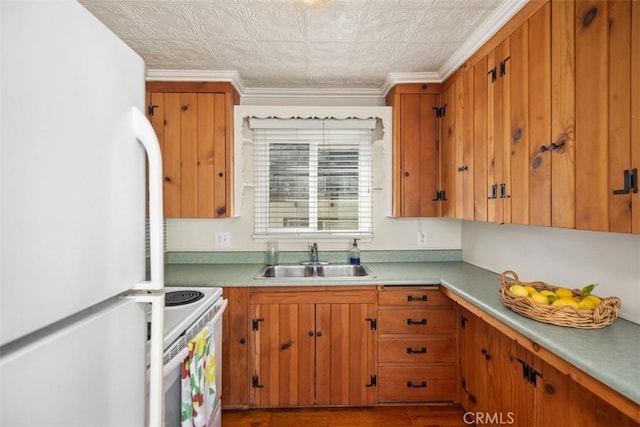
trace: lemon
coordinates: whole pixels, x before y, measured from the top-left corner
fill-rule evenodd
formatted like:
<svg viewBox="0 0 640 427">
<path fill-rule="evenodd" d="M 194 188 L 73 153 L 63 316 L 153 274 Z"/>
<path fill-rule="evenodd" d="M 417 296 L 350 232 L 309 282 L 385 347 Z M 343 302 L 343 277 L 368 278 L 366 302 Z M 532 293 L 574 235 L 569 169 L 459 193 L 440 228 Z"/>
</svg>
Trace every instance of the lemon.
<svg viewBox="0 0 640 427">
<path fill-rule="evenodd" d="M 596 308 L 598 304 L 591 299 L 587 298 L 581 300 L 578 304 L 580 309 L 594 309 Z"/>
<path fill-rule="evenodd" d="M 570 289 L 564 288 L 559 288 L 555 290 L 556 295 L 560 298 L 567 297 L 573 297 L 573 293 Z"/>
<path fill-rule="evenodd" d="M 588 295 L 583 298 L 583 300 L 589 300 L 593 301 L 596 305 L 596 306 L 600 304 L 601 303 L 601 299 L 598 297 L 594 295 Z"/>
<path fill-rule="evenodd" d="M 529 294 L 527 290 L 524 286 L 515 284 L 517 285 L 512 285 L 509 289 L 509 290 L 513 295 L 521 297 L 525 297 L 529 295 Z"/>
<path fill-rule="evenodd" d="M 553 291 L 547 290 L 546 289 L 539 292 L 544 295 L 549 295 L 556 296 L 556 295 Z"/>
<path fill-rule="evenodd" d="M 570 306 L 575 308 L 579 308 L 579 304 L 573 298 L 565 297 L 560 297 L 552 303 L 552 306 L 558 306 L 556 307 L 566 306 Z"/>
<path fill-rule="evenodd" d="M 536 302 L 541 303 L 548 305 L 550 303 L 549 302 L 546 295 L 543 294 L 538 292 L 535 292 L 531 294 L 529 298 Z"/>
<path fill-rule="evenodd" d="M 525 288 L 530 296 L 538 291 L 532 286 L 528 285 L 524 287 Z"/>
</svg>

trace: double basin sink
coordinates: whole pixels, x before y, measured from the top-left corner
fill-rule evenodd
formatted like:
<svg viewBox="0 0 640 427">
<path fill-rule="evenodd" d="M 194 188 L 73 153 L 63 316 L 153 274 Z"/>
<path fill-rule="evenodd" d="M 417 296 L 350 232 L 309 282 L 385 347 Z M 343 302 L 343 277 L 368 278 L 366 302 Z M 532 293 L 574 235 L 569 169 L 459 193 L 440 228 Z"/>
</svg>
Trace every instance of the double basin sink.
<svg viewBox="0 0 640 427">
<path fill-rule="evenodd" d="M 371 278 L 376 276 L 367 267 L 361 264 L 357 265 L 337 263 L 336 264 L 328 263 L 303 263 L 301 264 L 282 264 L 263 267 L 254 278 L 259 279 L 311 279 L 315 278 L 334 279 L 344 279 Z"/>
</svg>

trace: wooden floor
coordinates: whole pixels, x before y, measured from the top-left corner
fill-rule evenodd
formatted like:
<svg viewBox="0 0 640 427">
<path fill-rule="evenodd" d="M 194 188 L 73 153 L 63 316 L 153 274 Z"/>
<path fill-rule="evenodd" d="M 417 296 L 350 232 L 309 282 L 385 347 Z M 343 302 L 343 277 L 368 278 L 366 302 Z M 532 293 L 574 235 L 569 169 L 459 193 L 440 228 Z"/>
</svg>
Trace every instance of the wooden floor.
<svg viewBox="0 0 640 427">
<path fill-rule="evenodd" d="M 469 426 L 463 421 L 464 411 L 461 407 L 448 405 L 444 406 L 438 405 L 436 406 L 413 406 L 362 408 L 321 408 L 299 409 L 257 409 L 245 411 L 223 411 L 222 420 L 222 427 L 337 427 L 354 427 L 361 426 L 365 427 L 448 426 Z"/>
</svg>

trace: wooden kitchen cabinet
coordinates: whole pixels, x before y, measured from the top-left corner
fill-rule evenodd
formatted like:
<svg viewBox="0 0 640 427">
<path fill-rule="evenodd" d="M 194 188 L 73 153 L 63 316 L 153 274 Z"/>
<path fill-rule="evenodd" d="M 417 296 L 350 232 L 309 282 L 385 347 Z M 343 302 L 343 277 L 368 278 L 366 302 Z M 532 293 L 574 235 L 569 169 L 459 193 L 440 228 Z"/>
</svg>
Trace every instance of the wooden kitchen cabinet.
<svg viewBox="0 0 640 427">
<path fill-rule="evenodd" d="M 501 333 L 467 310 L 460 308 L 459 337 L 460 341 L 459 354 L 461 381 L 460 403 L 470 411 L 489 414 L 500 414 L 501 420 L 506 421 L 510 416 L 514 419 L 516 425 L 520 425 L 517 418 L 514 414 L 514 402 L 515 366 L 513 354 L 516 342 Z"/>
<path fill-rule="evenodd" d="M 251 374 L 251 405 L 255 407 L 342 406 L 369 406 L 375 403 L 376 372 L 375 367 L 375 287 L 364 287 L 348 290 L 320 290 L 316 287 L 292 290 L 285 288 L 253 288 L 250 299 L 250 307 L 252 327 Z"/>
<path fill-rule="evenodd" d="M 437 114 L 440 84 L 400 84 L 392 88 L 386 98 L 387 104 L 393 108 L 393 215 L 399 217 L 433 217 L 438 215 L 437 195 L 438 175 L 438 139 Z"/>
<path fill-rule="evenodd" d="M 640 200 L 637 192 L 638 170 L 640 166 L 640 142 L 638 130 L 638 106 L 640 95 L 636 76 L 640 70 L 640 10 L 640 5 L 632 1 L 600 2 L 576 2 L 575 14 L 576 102 L 576 228 L 590 230 L 640 233 L 639 214 L 633 208 L 634 200 L 637 207 Z M 593 108 L 588 107 L 590 103 L 594 103 Z"/>
<path fill-rule="evenodd" d="M 463 128 L 464 120 L 464 104 L 462 71 L 456 73 L 443 84 L 440 97 L 439 154 L 439 189 L 445 197 L 440 200 L 438 206 L 439 216 L 444 217 L 466 219 L 473 219 L 473 182 L 472 178 L 473 152 L 472 140 L 466 142 Z"/>
<path fill-rule="evenodd" d="M 595 380 L 589 380 L 587 375 L 464 300 L 452 294 L 448 294 L 458 303 L 459 320 L 459 363 L 460 375 L 459 402 L 466 411 L 493 417 L 482 421 L 482 425 L 501 425 L 508 424 L 533 427 L 543 425 L 572 426 L 600 426 L 604 425 L 627 426 L 638 426 L 640 418 L 638 406 Z"/>
<path fill-rule="evenodd" d="M 233 181 L 232 165 L 233 153 L 233 107 L 240 102 L 237 93 L 230 83 L 213 82 L 205 83 L 173 82 L 147 82 L 147 95 L 148 115 L 158 137 L 163 159 L 164 189 L 164 216 L 168 218 L 218 218 L 231 216 Z"/>
<path fill-rule="evenodd" d="M 455 310 L 448 298 L 441 294 L 437 286 L 384 286 L 378 292 L 378 399 L 380 403 L 409 402 L 456 401 L 457 366 L 456 368 L 457 345 L 455 324 L 456 320 Z"/>
<path fill-rule="evenodd" d="M 248 287 L 224 287 L 222 296 L 228 300 L 228 305 L 223 315 L 222 346 L 222 404 L 224 409 L 240 409 L 249 407 L 250 378 L 249 373 L 249 342 L 250 333 Z"/>
</svg>

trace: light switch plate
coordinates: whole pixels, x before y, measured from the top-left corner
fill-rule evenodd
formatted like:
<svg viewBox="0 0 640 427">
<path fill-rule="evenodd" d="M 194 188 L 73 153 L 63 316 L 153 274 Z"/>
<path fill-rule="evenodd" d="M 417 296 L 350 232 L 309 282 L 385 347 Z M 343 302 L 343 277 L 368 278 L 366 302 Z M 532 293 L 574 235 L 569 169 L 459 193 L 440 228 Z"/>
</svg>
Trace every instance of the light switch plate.
<svg viewBox="0 0 640 427">
<path fill-rule="evenodd" d="M 218 248 L 223 248 L 230 247 L 231 245 L 231 239 L 230 232 L 215 232 L 215 247 Z"/>
</svg>

